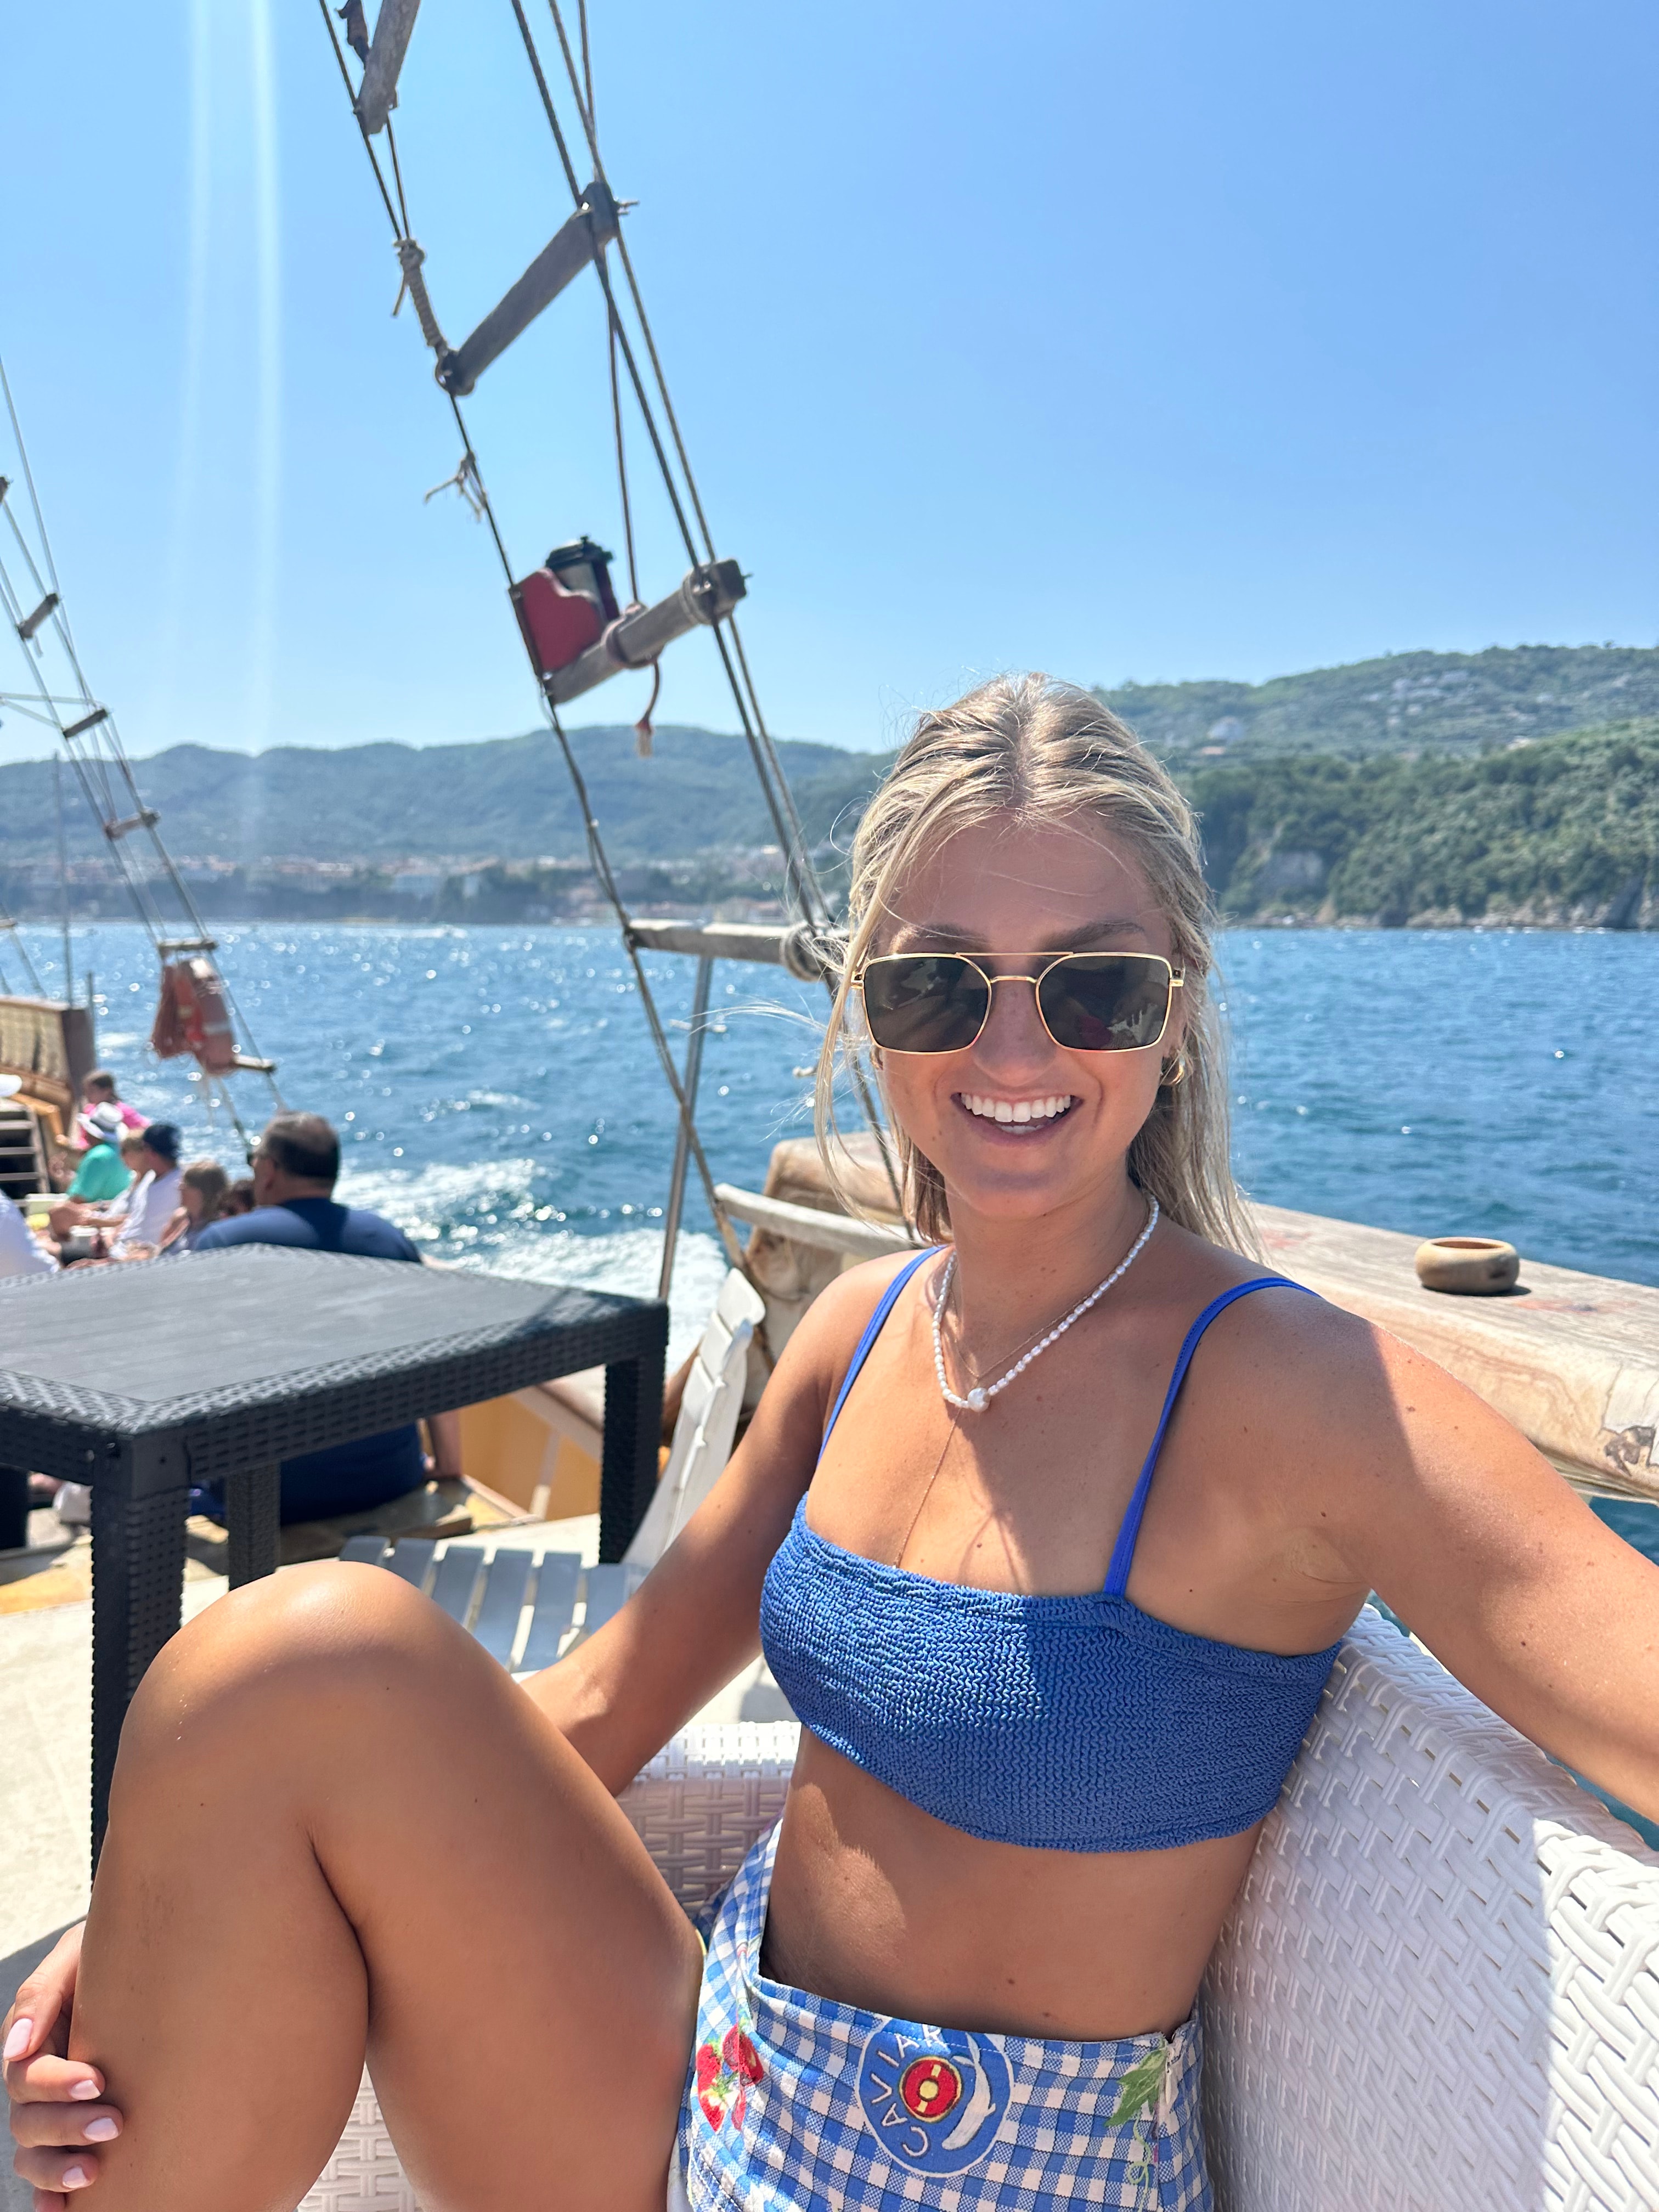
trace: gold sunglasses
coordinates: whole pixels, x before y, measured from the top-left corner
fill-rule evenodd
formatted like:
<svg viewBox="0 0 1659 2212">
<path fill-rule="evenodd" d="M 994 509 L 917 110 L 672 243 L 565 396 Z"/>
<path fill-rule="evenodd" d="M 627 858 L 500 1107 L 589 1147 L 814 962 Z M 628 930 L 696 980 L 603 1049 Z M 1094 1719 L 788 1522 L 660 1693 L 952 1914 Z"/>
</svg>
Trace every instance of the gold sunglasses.
<svg viewBox="0 0 1659 2212">
<path fill-rule="evenodd" d="M 1166 1030 L 1175 992 L 1183 988 L 1183 977 L 1161 955 L 1073 952 L 1054 956 L 1029 973 L 992 975 L 974 959 L 960 954 L 896 954 L 871 959 L 855 975 L 853 987 L 861 994 L 869 1036 L 884 1051 L 939 1054 L 964 1050 L 976 1042 L 988 1020 L 995 987 L 1016 981 L 1033 985 L 1039 1017 L 1054 1043 L 1066 1050 L 1098 1052 L 1146 1049 L 1159 1043 Z"/>
</svg>

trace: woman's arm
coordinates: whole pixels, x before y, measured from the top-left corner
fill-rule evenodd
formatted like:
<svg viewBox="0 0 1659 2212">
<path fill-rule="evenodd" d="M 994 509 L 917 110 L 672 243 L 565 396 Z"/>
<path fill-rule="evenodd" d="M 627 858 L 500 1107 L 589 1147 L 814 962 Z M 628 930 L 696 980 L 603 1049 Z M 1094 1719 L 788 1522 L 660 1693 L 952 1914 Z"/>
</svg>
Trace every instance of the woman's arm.
<svg viewBox="0 0 1659 2212">
<path fill-rule="evenodd" d="M 1321 1468 L 1318 1526 L 1355 1578 L 1369 1583 L 1465 1686 L 1542 1747 L 1650 1817 L 1659 1818 L 1659 1570 L 1603 1525 L 1536 1450 L 1487 1405 L 1431 1361 L 1381 1330 L 1340 1317 L 1341 1327 L 1322 1328 L 1319 1370 L 1297 1395 L 1304 1407 L 1340 1407 L 1340 1420 L 1323 1424 L 1322 1448 L 1303 1460 Z"/>
<path fill-rule="evenodd" d="M 684 1723 L 755 1657 L 759 1647 L 759 1605 L 766 1570 L 787 1533 L 796 1504 L 811 1482 L 832 1395 L 860 1332 L 902 1255 L 848 1270 L 817 1298 L 787 1344 L 742 1442 L 713 1490 L 628 1604 L 594 1637 L 524 1686 L 609 1788 L 618 1792 Z"/>
</svg>

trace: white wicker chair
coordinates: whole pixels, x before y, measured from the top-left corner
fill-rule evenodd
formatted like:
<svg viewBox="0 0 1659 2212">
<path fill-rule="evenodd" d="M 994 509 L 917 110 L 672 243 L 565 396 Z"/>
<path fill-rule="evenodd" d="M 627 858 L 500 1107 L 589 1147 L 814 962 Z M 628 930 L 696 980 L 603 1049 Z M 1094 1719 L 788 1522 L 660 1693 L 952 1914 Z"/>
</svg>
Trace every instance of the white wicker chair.
<svg viewBox="0 0 1659 2212">
<path fill-rule="evenodd" d="M 1352 1632 L 1219 1943 L 1206 1983 L 1206 2130 L 1219 2212 L 1654 2212 L 1659 2206 L 1659 1857 L 1379 1616 L 1367 1612 Z M 694 1906 L 713 1893 L 781 1808 L 797 1740 L 793 1723 L 741 1723 L 690 1731 L 654 1759 L 621 1801 L 682 1902 Z M 350 2126 L 301 2212 L 416 2212 L 365 2078 Z"/>
</svg>

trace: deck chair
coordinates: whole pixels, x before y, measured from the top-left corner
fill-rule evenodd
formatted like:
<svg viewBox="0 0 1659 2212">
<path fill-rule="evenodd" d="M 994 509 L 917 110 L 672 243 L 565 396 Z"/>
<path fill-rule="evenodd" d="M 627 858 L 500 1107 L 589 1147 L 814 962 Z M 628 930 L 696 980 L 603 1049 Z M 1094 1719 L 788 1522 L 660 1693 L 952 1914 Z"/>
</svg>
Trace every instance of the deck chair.
<svg viewBox="0 0 1659 2212">
<path fill-rule="evenodd" d="M 624 1556 L 628 1563 L 648 1567 L 655 1563 L 710 1491 L 730 1457 L 744 1396 L 750 1343 L 764 1315 L 764 1304 L 745 1278 L 734 1268 L 727 1274 L 692 1364 L 678 1417 L 669 1458 L 647 1512 Z"/>
<path fill-rule="evenodd" d="M 1218 2212 L 1652 2212 L 1659 2203 L 1659 1857 L 1378 1613 L 1368 1609 L 1352 1628 L 1222 1935 L 1205 1984 L 1206 2130 Z M 690 1910 L 710 1898 L 781 1811 L 799 1737 L 795 1724 L 738 1723 L 689 1730 L 652 1761 L 620 1801 L 678 1898 Z M 349 2125 L 301 2212 L 418 2212 L 365 2075 Z"/>
</svg>

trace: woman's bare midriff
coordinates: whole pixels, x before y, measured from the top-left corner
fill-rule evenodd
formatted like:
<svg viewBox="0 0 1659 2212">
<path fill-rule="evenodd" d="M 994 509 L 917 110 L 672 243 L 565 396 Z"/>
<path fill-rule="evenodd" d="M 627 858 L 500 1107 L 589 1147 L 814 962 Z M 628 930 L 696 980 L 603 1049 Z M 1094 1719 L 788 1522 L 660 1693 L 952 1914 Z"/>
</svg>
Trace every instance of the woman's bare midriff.
<svg viewBox="0 0 1659 2212">
<path fill-rule="evenodd" d="M 979 1841 L 932 1818 L 804 1731 L 773 1875 L 762 1969 L 769 1978 L 872 2012 L 937 2024 L 1073 2041 L 1102 2040 L 1173 2028 L 1188 2015 L 1224 1917 L 1249 1863 L 1258 1830 L 1164 1850 L 1084 1854 Z"/>
</svg>

